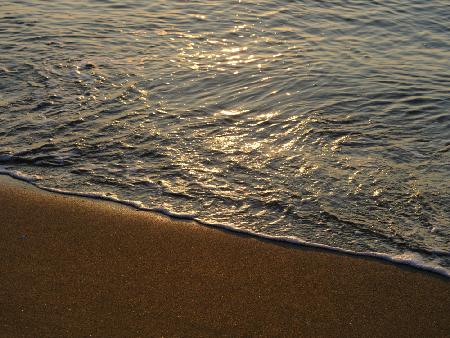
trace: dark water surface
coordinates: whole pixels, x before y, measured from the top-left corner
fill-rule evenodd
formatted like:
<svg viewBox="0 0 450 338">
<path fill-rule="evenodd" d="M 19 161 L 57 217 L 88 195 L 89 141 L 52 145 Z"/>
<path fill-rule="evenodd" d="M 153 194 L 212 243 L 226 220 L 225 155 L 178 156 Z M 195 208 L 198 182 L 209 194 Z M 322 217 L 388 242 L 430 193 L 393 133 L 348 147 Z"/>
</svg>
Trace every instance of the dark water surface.
<svg viewBox="0 0 450 338">
<path fill-rule="evenodd" d="M 0 5 L 0 164 L 4 169 L 34 176 L 38 185 L 72 191 L 102 194 L 194 216 L 207 222 L 225 224 L 267 235 L 290 236 L 305 241 L 360 252 L 377 252 L 450 271 L 450 8 L 448 0 L 324 1 L 146 1 L 3 1 Z"/>
</svg>

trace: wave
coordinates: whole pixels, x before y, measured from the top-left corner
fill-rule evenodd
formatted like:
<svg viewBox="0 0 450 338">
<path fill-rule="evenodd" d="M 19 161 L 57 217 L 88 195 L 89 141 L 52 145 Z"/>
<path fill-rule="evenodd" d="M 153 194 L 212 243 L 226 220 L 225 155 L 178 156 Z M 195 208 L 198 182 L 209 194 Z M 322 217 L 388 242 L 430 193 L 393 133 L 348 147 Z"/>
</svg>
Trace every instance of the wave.
<svg viewBox="0 0 450 338">
<path fill-rule="evenodd" d="M 359 252 L 331 246 L 319 243 L 309 242 L 293 236 L 288 236 L 272 235 L 256 232 L 252 230 L 239 228 L 234 225 L 206 222 L 192 214 L 177 213 L 170 210 L 158 207 L 149 207 L 140 201 L 121 199 L 116 196 L 99 192 L 94 192 L 86 193 L 53 188 L 39 185 L 40 176 L 36 175 L 28 175 L 18 171 L 10 170 L 0 167 L 0 175 L 4 175 L 25 182 L 45 191 L 60 194 L 100 200 L 117 203 L 137 209 L 137 210 L 158 213 L 174 219 L 190 221 L 194 221 L 203 226 L 226 230 L 235 233 L 248 235 L 267 240 L 296 245 L 311 248 L 321 249 L 337 253 L 363 257 L 374 258 L 402 265 L 410 266 L 422 270 L 438 274 L 445 277 L 450 278 L 450 271 L 447 269 L 438 265 L 423 261 L 419 255 L 412 252 L 390 255 L 385 253 L 369 252 Z M 431 252 L 437 254 L 442 254 L 442 252 Z"/>
</svg>

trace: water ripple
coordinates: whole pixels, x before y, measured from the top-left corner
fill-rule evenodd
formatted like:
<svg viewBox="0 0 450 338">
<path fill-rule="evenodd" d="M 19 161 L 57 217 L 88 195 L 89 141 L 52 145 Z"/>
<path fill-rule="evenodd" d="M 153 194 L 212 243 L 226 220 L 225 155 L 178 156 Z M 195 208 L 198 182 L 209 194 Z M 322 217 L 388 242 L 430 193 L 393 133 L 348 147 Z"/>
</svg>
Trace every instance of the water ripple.
<svg viewBox="0 0 450 338">
<path fill-rule="evenodd" d="M 239 228 L 267 235 L 296 237 L 300 240 L 360 252 L 374 252 L 395 256 L 410 255 L 421 257 L 422 264 L 450 269 L 450 207 L 450 122 L 449 118 L 450 56 L 450 9 L 445 1 L 414 1 L 392 0 L 380 2 L 343 1 L 192 1 L 188 2 L 138 1 L 74 1 L 44 2 L 30 0 L 2 5 L 0 20 L 0 111 L 0 165 L 40 177 L 39 185 L 66 190 L 112 194 L 121 199 L 191 215 L 212 223 L 233 224 Z"/>
</svg>

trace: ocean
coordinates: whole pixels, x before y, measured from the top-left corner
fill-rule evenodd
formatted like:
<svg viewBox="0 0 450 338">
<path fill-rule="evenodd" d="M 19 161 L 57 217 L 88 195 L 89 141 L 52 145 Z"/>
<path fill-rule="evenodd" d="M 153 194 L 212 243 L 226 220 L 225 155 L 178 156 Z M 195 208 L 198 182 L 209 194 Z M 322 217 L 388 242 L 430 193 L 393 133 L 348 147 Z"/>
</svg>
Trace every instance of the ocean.
<svg viewBox="0 0 450 338">
<path fill-rule="evenodd" d="M 266 237 L 406 263 L 450 276 L 450 7 L 447 0 L 323 1 L 314 0 L 112 1 L 48 1 L 24 0 L 0 2 L 0 172 L 21 178 L 48 190 L 111 199 L 176 216 Z"/>
</svg>

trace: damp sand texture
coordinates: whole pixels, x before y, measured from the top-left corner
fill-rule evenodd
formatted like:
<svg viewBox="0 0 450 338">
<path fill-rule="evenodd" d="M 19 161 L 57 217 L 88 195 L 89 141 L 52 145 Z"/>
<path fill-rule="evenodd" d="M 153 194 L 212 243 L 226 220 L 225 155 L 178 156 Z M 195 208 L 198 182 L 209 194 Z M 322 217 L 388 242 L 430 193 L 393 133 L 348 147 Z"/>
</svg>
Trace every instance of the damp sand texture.
<svg viewBox="0 0 450 338">
<path fill-rule="evenodd" d="M 0 271 L 0 336 L 5 337 L 93 337 L 207 336 L 377 337 L 445 337 L 450 331 L 450 284 L 446 278 L 430 273 L 373 259 L 284 244 L 206 227 L 193 222 L 175 221 L 158 214 L 139 211 L 117 204 L 49 193 L 3 177 L 0 182 L 0 253 L 2 260 Z"/>
</svg>

